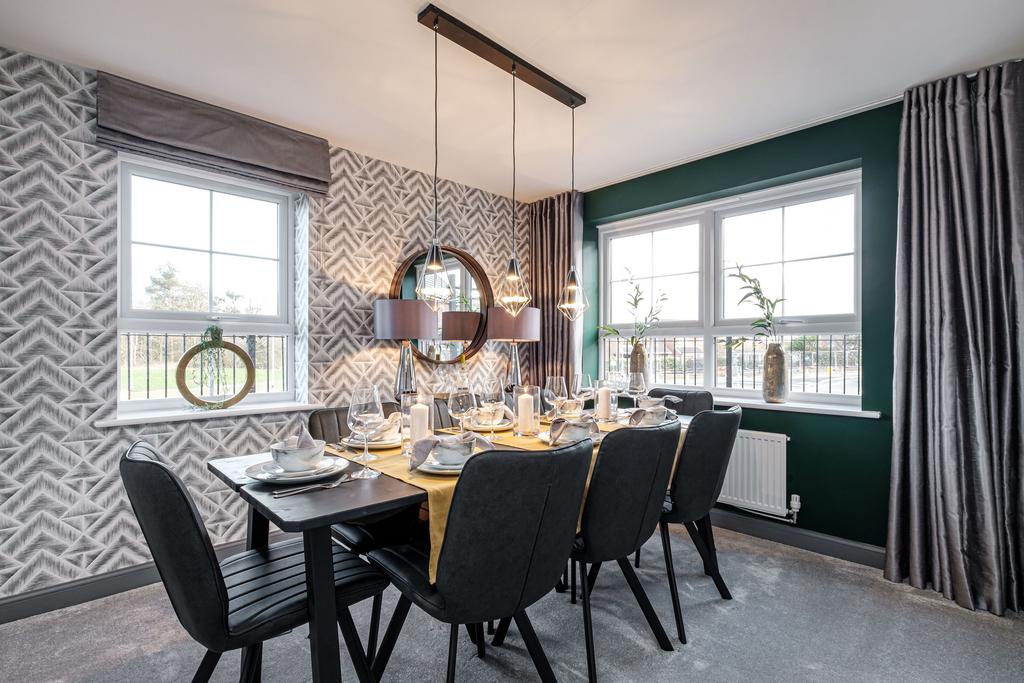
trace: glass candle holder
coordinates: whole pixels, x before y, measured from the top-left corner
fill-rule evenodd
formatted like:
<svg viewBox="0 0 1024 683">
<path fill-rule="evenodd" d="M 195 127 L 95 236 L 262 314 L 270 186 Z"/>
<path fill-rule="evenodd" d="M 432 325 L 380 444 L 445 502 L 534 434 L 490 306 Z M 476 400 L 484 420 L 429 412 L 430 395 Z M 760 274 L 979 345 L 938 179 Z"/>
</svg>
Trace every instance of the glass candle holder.
<svg viewBox="0 0 1024 683">
<path fill-rule="evenodd" d="M 594 417 L 599 422 L 614 422 L 617 417 L 618 393 L 619 383 L 613 380 L 601 380 L 595 393 L 595 400 Z"/>
<path fill-rule="evenodd" d="M 430 392 L 422 391 L 403 393 L 400 397 L 400 403 L 402 415 L 402 428 L 403 450 L 406 455 L 410 454 L 412 444 L 431 435 L 434 422 L 434 397 Z"/>
<path fill-rule="evenodd" d="M 540 430 L 541 400 L 541 391 L 539 386 L 531 385 L 522 385 L 513 387 L 513 403 L 515 415 L 515 436 L 536 436 Z"/>
</svg>

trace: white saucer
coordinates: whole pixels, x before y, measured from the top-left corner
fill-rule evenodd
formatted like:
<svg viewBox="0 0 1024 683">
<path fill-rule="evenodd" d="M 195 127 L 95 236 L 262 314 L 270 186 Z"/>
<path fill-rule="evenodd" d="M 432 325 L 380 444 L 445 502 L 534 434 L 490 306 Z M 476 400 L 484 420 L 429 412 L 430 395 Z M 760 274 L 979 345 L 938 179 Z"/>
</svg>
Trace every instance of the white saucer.
<svg viewBox="0 0 1024 683">
<path fill-rule="evenodd" d="M 400 434 L 392 439 L 380 440 L 372 440 L 368 442 L 368 450 L 374 450 L 390 449 L 402 446 L 402 440 Z M 357 437 L 347 437 L 340 439 L 341 443 L 355 449 L 362 450 L 363 446 L 363 440 Z"/>
<path fill-rule="evenodd" d="M 495 432 L 502 432 L 511 430 L 514 425 L 513 421 L 508 419 L 504 420 L 493 426 L 476 424 L 475 420 L 468 419 L 465 424 L 466 429 L 479 433 L 489 433 L 493 430 Z"/>
<path fill-rule="evenodd" d="M 292 484 L 317 481 L 338 474 L 348 467 L 349 461 L 340 457 L 329 455 L 325 455 L 315 468 L 311 470 L 296 472 L 287 472 L 271 460 L 252 465 L 245 470 L 245 474 L 249 477 L 265 483 Z"/>
</svg>

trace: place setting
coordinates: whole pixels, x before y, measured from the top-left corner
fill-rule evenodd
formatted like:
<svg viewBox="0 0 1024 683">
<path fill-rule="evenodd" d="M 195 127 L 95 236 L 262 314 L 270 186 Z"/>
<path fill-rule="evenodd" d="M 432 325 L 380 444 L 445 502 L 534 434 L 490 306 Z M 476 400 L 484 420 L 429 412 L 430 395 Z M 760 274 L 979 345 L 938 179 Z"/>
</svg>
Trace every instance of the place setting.
<svg viewBox="0 0 1024 683">
<path fill-rule="evenodd" d="M 288 486 L 318 482 L 317 486 L 283 489 L 274 492 L 274 498 L 322 487 L 319 483 L 341 474 L 341 477 L 329 483 L 333 487 L 351 478 L 345 471 L 349 466 L 349 461 L 343 458 L 325 453 L 325 442 L 312 438 L 304 427 L 299 434 L 291 436 L 270 446 L 271 459 L 253 464 L 246 468 L 244 472 L 247 477 L 266 484 Z"/>
</svg>

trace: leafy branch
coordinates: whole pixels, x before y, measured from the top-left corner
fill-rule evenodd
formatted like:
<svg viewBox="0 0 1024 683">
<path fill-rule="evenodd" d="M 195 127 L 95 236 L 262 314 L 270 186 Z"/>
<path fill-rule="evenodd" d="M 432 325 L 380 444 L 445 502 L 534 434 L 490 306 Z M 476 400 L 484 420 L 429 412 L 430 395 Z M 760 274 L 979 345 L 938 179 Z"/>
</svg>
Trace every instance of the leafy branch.
<svg viewBox="0 0 1024 683">
<path fill-rule="evenodd" d="M 776 326 L 777 322 L 775 313 L 777 305 L 782 302 L 784 298 L 772 299 L 765 295 L 759 279 L 743 272 L 742 266 L 736 264 L 737 273 L 732 273 L 728 276 L 739 280 L 744 284 L 739 288 L 747 292 L 737 301 L 738 305 L 751 299 L 762 315 L 751 323 L 751 327 L 754 331 L 753 338 L 765 337 L 768 342 L 777 337 Z M 732 347 L 738 346 L 745 342 L 747 338 L 738 338 L 731 342 Z"/>
<path fill-rule="evenodd" d="M 645 298 L 641 286 L 635 282 L 630 272 L 629 282 L 632 286 L 632 290 L 627 295 L 627 306 L 631 311 L 634 322 L 632 335 L 627 338 L 616 328 L 608 325 L 599 325 L 598 329 L 606 337 L 618 337 L 627 340 L 631 347 L 641 342 L 649 332 L 657 327 L 667 297 L 666 293 L 660 293 L 641 319 L 640 315 L 641 307 Z"/>
</svg>

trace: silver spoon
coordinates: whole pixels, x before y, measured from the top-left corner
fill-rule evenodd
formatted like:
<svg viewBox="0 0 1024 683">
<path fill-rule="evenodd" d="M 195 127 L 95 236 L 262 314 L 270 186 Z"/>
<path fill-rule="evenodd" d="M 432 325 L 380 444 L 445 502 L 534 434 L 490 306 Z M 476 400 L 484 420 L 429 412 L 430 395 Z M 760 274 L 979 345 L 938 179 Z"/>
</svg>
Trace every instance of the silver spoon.
<svg viewBox="0 0 1024 683">
<path fill-rule="evenodd" d="M 275 499 L 315 490 L 326 489 L 332 489 L 352 479 L 349 475 L 345 475 L 334 481 L 326 483 L 321 483 L 284 490 L 276 491 L 272 494 Z"/>
</svg>

